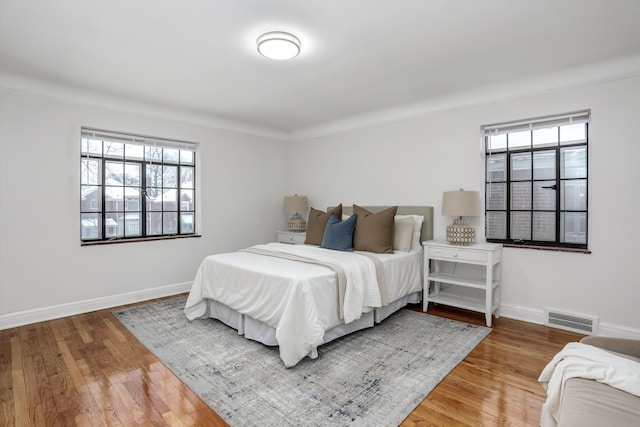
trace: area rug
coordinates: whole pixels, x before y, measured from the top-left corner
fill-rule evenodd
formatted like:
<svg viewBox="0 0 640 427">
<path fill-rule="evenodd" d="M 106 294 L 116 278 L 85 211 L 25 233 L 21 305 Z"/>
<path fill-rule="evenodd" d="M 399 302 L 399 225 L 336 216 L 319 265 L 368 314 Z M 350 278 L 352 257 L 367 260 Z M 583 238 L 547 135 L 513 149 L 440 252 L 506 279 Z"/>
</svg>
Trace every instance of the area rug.
<svg viewBox="0 0 640 427">
<path fill-rule="evenodd" d="M 292 368 L 284 368 L 276 347 L 268 347 L 240 336 L 236 331 L 215 320 L 207 319 L 188 321 L 182 311 L 187 297 L 178 297 L 113 312 L 125 326 L 139 340 L 194 392 L 232 426 L 312 426 L 398 426 L 446 375 L 489 333 L 491 329 L 406 310 L 400 310 L 379 325 L 352 334 L 319 347 L 319 357 L 314 360 L 306 358 Z"/>
</svg>

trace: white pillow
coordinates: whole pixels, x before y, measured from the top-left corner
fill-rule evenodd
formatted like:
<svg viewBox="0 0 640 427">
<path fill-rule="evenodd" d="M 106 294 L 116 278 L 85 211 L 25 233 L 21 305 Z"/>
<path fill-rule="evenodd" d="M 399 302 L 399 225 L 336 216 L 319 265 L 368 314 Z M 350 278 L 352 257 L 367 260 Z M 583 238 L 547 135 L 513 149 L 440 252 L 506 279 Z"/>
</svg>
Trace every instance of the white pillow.
<svg viewBox="0 0 640 427">
<path fill-rule="evenodd" d="M 413 230 L 415 222 L 413 218 L 408 217 L 404 218 L 398 218 L 396 215 L 394 218 L 394 232 L 393 249 L 406 252 L 410 251 L 412 246 Z"/>
<path fill-rule="evenodd" d="M 418 250 L 422 248 L 421 241 L 421 233 L 422 225 L 424 221 L 424 216 L 420 215 L 396 215 L 394 219 L 396 220 L 410 217 L 414 219 L 414 223 L 412 235 L 411 250 L 412 251 Z"/>
</svg>

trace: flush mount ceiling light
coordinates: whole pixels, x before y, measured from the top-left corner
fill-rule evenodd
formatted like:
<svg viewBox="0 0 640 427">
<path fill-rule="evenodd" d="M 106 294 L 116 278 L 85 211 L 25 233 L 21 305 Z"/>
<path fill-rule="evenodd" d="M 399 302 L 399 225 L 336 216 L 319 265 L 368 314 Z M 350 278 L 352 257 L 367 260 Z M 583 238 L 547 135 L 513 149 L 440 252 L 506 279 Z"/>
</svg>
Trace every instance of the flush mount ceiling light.
<svg viewBox="0 0 640 427">
<path fill-rule="evenodd" d="M 300 52 L 300 48 L 301 44 L 299 39 L 295 36 L 287 32 L 273 31 L 261 35 L 257 40 L 257 49 L 260 54 L 268 58 L 278 60 L 287 60 L 296 57 Z"/>
</svg>

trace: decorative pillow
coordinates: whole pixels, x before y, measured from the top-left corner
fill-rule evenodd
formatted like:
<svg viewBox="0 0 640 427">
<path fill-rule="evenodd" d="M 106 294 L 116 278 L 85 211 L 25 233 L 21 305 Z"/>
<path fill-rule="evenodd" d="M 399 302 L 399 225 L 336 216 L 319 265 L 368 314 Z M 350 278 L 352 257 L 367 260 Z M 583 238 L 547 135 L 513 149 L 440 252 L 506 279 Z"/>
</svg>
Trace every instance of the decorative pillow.
<svg viewBox="0 0 640 427">
<path fill-rule="evenodd" d="M 330 211 L 328 212 L 317 210 L 311 207 L 310 210 L 307 223 L 307 230 L 304 244 L 316 245 L 317 246 L 321 245 L 326 225 L 332 213 L 335 213 L 339 219 L 342 215 L 342 203 Z"/>
<path fill-rule="evenodd" d="M 394 217 L 397 210 L 397 206 L 391 207 L 377 213 L 373 213 L 361 207 L 353 204 L 353 212 L 358 215 L 354 235 L 353 245 L 355 250 L 366 251 L 377 253 L 393 253 L 394 225 Z"/>
<path fill-rule="evenodd" d="M 414 221 L 413 233 L 411 246 L 411 250 L 418 250 L 422 248 L 421 241 L 421 235 L 422 225 L 424 221 L 424 217 L 421 215 L 396 215 L 395 218 L 397 220 L 407 218 L 412 218 Z"/>
<path fill-rule="evenodd" d="M 394 230 L 393 249 L 406 252 L 410 251 L 412 246 L 413 230 L 415 222 L 413 218 L 409 217 L 405 218 L 399 218 L 396 214 L 394 221 Z"/>
<path fill-rule="evenodd" d="M 327 223 L 321 245 L 322 248 L 344 251 L 353 251 L 353 236 L 355 225 L 356 225 L 357 215 L 353 215 L 344 221 L 340 221 L 339 217 L 334 213 L 332 213 Z"/>
</svg>

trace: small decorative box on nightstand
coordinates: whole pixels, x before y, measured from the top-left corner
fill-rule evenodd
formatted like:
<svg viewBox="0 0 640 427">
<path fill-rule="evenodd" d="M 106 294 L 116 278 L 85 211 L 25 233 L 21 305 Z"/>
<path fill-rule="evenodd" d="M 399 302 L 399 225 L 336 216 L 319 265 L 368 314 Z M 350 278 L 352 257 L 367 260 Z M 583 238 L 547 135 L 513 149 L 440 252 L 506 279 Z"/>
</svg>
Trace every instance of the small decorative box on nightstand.
<svg viewBox="0 0 640 427">
<path fill-rule="evenodd" d="M 492 321 L 492 315 L 499 316 L 501 281 L 501 263 L 502 245 L 486 243 L 463 246 L 453 246 L 446 242 L 432 241 L 424 241 L 424 275 L 423 310 L 427 311 L 429 302 L 433 302 L 485 313 L 486 323 L 490 328 Z M 466 265 L 458 268 L 461 263 Z"/>
<path fill-rule="evenodd" d="M 306 237 L 306 232 L 282 231 L 277 231 L 277 243 L 300 244 L 304 244 Z"/>
</svg>

